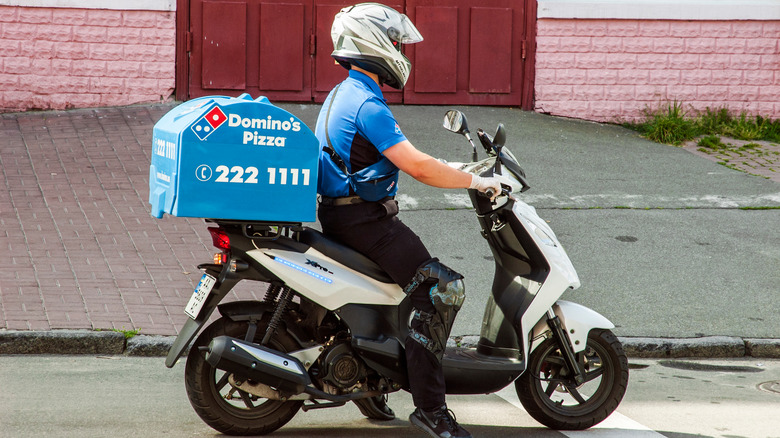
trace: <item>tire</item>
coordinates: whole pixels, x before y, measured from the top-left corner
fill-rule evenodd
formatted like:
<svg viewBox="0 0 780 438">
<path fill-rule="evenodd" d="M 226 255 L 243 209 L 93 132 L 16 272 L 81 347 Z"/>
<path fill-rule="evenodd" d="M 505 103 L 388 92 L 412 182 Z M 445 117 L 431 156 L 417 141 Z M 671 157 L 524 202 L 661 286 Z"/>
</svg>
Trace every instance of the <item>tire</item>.
<svg viewBox="0 0 780 438">
<path fill-rule="evenodd" d="M 586 381 L 578 386 L 565 364 L 556 342 L 551 338 L 544 341 L 531 355 L 526 372 L 515 383 L 517 394 L 523 406 L 532 417 L 549 428 L 560 430 L 584 430 L 604 420 L 617 408 L 625 393 L 628 381 L 628 362 L 620 342 L 610 330 L 593 329 L 589 334 L 586 349 L 577 355 L 577 359 L 585 366 Z"/>
<path fill-rule="evenodd" d="M 185 379 L 186 391 L 191 404 L 200 418 L 211 427 L 227 435 L 264 435 L 272 432 L 289 422 L 302 406 L 303 401 L 290 401 L 284 402 L 259 398 L 233 387 L 227 380 L 230 373 L 214 368 L 205 359 L 205 352 L 200 351 L 199 347 L 207 346 L 214 337 L 225 335 L 243 339 L 247 331 L 248 324 L 234 322 L 226 318 L 221 318 L 213 323 L 197 338 L 188 355 L 185 371 Z M 280 327 L 270 340 L 268 346 L 282 352 L 292 351 L 299 348 L 296 342 Z M 259 342 L 264 334 L 266 319 L 258 325 L 255 342 Z"/>
</svg>

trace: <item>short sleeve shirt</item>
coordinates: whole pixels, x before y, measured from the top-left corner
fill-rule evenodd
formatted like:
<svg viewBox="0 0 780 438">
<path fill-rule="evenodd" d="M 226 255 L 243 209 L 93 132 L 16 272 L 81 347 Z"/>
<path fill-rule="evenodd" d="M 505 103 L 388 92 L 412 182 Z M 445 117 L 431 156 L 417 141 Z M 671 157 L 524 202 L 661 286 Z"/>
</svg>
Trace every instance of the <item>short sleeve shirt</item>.
<svg viewBox="0 0 780 438">
<path fill-rule="evenodd" d="M 369 76 L 351 69 L 348 78 L 342 82 L 338 89 L 334 100 L 334 89 L 325 101 L 319 114 L 315 132 L 320 144 L 320 161 L 318 191 L 321 195 L 331 197 L 340 197 L 352 195 L 346 176 L 338 168 L 327 153 L 323 152 L 322 148 L 327 145 L 325 123 L 328 118 L 328 132 L 333 149 L 342 159 L 351 173 L 361 170 L 381 160 L 384 151 L 406 139 L 384 99 L 380 88 Z M 326 117 L 330 106 L 330 116 Z"/>
</svg>

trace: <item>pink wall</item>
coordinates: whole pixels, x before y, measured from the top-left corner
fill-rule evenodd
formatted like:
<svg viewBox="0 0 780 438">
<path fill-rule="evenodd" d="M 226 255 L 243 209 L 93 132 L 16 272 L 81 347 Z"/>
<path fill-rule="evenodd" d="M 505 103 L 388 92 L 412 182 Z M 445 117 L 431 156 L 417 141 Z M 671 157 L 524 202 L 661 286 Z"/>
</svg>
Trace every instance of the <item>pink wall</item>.
<svg viewBox="0 0 780 438">
<path fill-rule="evenodd" d="M 635 120 L 642 117 L 643 110 L 676 100 L 692 111 L 727 106 L 735 112 L 745 111 L 780 120 L 780 21 L 721 21 L 539 18 L 537 27 L 535 110 L 551 114 L 600 121 Z M 175 85 L 175 11 L 141 11 L 0 6 L 0 111 L 106 106 L 171 100 Z"/>
<path fill-rule="evenodd" d="M 780 120 L 780 21 L 707 21 L 587 19 L 538 19 L 535 96 L 535 110 L 551 114 L 599 121 L 636 120 L 642 117 L 644 108 L 655 108 L 670 101 L 683 102 L 685 110 L 694 111 L 725 106 L 737 113 L 744 111 Z"/>
<path fill-rule="evenodd" d="M 157 102 L 171 99 L 175 82 L 175 11 L 134 11 L 0 6 L 0 111 L 15 111 L 33 109 L 59 109 L 133 104 L 143 102 Z"/>
</svg>

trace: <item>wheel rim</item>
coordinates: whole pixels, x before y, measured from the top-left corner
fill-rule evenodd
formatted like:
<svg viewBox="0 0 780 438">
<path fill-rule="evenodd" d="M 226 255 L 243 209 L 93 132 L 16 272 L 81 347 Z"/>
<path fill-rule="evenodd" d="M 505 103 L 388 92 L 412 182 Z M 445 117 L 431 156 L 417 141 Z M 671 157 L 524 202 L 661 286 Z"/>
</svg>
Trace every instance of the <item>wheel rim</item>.
<svg viewBox="0 0 780 438">
<path fill-rule="evenodd" d="M 214 393 L 214 397 L 222 408 L 237 417 L 249 419 L 267 415 L 279 408 L 282 402 L 274 400 L 270 400 L 253 395 L 232 386 L 228 380 L 230 373 L 212 367 L 209 372 L 211 376 L 211 389 Z"/>
<path fill-rule="evenodd" d="M 230 384 L 229 379 L 231 373 L 215 368 L 208 364 L 205 364 L 209 375 L 210 388 L 219 407 L 237 418 L 250 419 L 267 416 L 283 406 L 284 402 L 262 398 L 239 389 Z M 270 347 L 281 351 L 285 351 L 282 346 L 272 341 Z"/>
<path fill-rule="evenodd" d="M 576 356 L 585 370 L 585 382 L 579 385 L 575 383 L 574 378 L 565 365 L 563 357 L 555 344 L 551 343 L 543 350 L 541 358 L 536 364 L 533 374 L 534 378 L 534 389 L 541 400 L 549 409 L 561 415 L 570 416 L 586 415 L 599 407 L 609 396 L 612 386 L 612 379 L 604 376 L 610 376 L 614 371 L 616 365 L 606 349 L 598 343 L 589 343 L 586 350 Z"/>
</svg>

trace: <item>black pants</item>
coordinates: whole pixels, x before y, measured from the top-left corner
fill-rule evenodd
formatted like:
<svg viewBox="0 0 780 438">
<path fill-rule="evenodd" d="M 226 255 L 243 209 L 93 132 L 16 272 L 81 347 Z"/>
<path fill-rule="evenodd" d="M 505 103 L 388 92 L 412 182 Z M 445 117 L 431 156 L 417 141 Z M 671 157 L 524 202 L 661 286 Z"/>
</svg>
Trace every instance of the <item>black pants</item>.
<svg viewBox="0 0 780 438">
<path fill-rule="evenodd" d="M 412 279 L 417 269 L 432 258 L 418 236 L 397 218 L 398 208 L 396 200 L 388 199 L 380 202 L 366 202 L 358 204 L 335 206 L 320 204 L 318 215 L 324 234 L 341 242 L 364 254 L 376 263 L 401 287 L 406 286 Z M 409 383 L 415 406 L 431 412 L 445 403 L 445 382 L 441 365 L 432 354 L 417 342 L 407 338 L 405 345 Z M 415 308 L 431 313 L 436 312 L 428 294 L 431 285 L 424 283 L 409 295 Z M 429 337 L 428 329 L 416 319 L 412 319 L 412 328 Z"/>
</svg>

